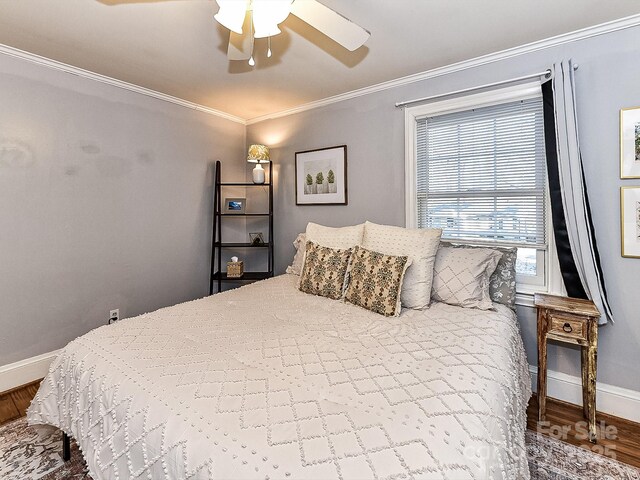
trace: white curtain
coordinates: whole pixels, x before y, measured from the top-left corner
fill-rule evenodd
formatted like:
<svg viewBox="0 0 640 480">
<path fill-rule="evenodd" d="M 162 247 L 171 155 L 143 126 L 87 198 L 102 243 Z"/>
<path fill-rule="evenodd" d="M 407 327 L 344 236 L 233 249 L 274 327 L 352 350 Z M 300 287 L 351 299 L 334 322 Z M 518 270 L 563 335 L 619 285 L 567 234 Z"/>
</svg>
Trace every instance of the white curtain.
<svg viewBox="0 0 640 480">
<path fill-rule="evenodd" d="M 564 238 L 568 238 L 571 255 L 584 292 L 589 299 L 593 301 L 601 313 L 600 324 L 613 322 L 613 317 L 607 298 L 590 211 L 578 138 L 578 129 L 575 98 L 575 89 L 574 66 L 571 60 L 552 65 L 553 106 L 554 110 L 558 178 L 566 229 L 566 234 Z M 548 161 L 553 161 L 553 156 L 547 151 Z M 554 187 L 550 177 L 550 189 Z M 554 221 L 558 216 L 553 212 Z"/>
</svg>

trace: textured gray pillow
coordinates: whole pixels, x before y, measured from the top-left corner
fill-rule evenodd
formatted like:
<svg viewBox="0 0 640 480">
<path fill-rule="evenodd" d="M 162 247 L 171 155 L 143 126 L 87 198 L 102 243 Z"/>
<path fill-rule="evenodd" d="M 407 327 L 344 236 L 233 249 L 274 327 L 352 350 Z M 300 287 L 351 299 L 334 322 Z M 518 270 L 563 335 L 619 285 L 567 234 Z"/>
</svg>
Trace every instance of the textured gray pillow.
<svg viewBox="0 0 640 480">
<path fill-rule="evenodd" d="M 492 302 L 489 293 L 489 279 L 501 257 L 502 253 L 492 249 L 465 249 L 446 247 L 440 247 L 437 254 L 434 271 L 432 294 L 434 300 L 467 308 L 476 308 L 486 310 L 492 308 Z"/>
<path fill-rule="evenodd" d="M 504 304 L 511 309 L 515 309 L 516 293 L 516 271 L 517 251 L 517 247 L 483 247 L 459 244 L 454 244 L 442 241 L 440 245 L 445 247 L 462 248 L 490 248 L 498 251 L 503 254 L 494 272 L 490 278 L 490 296 L 493 302 Z"/>
</svg>

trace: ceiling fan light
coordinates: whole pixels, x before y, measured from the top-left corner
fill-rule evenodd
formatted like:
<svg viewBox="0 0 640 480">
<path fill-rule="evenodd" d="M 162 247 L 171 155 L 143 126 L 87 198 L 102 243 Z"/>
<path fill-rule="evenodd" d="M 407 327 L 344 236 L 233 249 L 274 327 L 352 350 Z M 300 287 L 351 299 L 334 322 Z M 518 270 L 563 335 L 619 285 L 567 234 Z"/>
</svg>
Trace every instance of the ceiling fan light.
<svg viewBox="0 0 640 480">
<path fill-rule="evenodd" d="M 252 4 L 253 14 L 253 22 L 255 31 L 254 38 L 262 38 L 280 34 L 281 32 L 277 25 L 281 23 L 287 18 L 290 13 L 291 7 L 291 0 L 253 0 Z"/>
<path fill-rule="evenodd" d="M 277 35 L 282 32 L 277 25 L 262 25 L 254 20 L 254 28 L 255 30 L 254 34 L 254 38 L 264 38 Z"/>
<path fill-rule="evenodd" d="M 247 8 L 247 2 L 235 0 L 216 0 L 220 8 L 218 13 L 213 16 L 219 23 L 230 30 L 239 34 L 243 33 L 242 27 L 245 19 Z"/>
</svg>

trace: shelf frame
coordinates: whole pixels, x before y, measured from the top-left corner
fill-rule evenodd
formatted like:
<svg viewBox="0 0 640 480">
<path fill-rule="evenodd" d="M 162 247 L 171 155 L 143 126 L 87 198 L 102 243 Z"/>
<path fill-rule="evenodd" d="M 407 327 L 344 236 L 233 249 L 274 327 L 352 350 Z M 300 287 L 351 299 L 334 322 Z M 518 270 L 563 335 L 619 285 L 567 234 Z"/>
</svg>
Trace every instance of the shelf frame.
<svg viewBox="0 0 640 480">
<path fill-rule="evenodd" d="M 214 275 L 215 279 L 221 282 L 251 282 L 265 279 L 269 278 L 273 276 L 273 271 L 246 272 L 245 271 L 241 277 L 228 277 L 226 272 L 215 271 Z"/>
<path fill-rule="evenodd" d="M 270 213 L 220 213 L 217 215 L 224 217 L 244 217 L 248 216 L 253 217 L 265 217 L 273 215 Z"/>
<path fill-rule="evenodd" d="M 222 187 L 229 186 L 236 186 L 249 187 L 247 186 L 259 187 L 270 186 L 271 184 L 270 182 L 266 182 L 262 184 L 258 184 L 246 182 L 224 182 L 220 183 L 221 188 Z"/>
<path fill-rule="evenodd" d="M 211 259 L 209 294 L 214 294 L 214 287 L 217 287 L 217 292 L 222 291 L 222 282 L 251 282 L 273 277 L 274 273 L 274 251 L 273 234 L 274 230 L 273 199 L 273 164 L 270 160 L 268 177 L 269 181 L 263 184 L 258 184 L 246 182 L 221 182 L 221 161 L 216 161 L 213 202 L 212 254 Z M 226 214 L 222 213 L 222 201 L 221 190 L 225 187 L 257 187 L 268 187 L 268 213 L 256 213 Z M 269 242 L 256 245 L 250 243 L 234 242 L 222 242 L 222 220 L 231 217 L 243 218 L 248 217 L 261 217 L 268 218 L 269 226 Z M 229 278 L 224 270 L 222 272 L 222 250 L 226 248 L 256 248 L 267 249 L 268 255 L 268 270 L 260 272 L 245 272 L 241 278 Z"/>
<path fill-rule="evenodd" d="M 246 243 L 242 243 L 224 242 L 220 243 L 216 242 L 214 245 L 221 248 L 268 248 L 272 245 L 268 242 L 258 244 Z"/>
</svg>

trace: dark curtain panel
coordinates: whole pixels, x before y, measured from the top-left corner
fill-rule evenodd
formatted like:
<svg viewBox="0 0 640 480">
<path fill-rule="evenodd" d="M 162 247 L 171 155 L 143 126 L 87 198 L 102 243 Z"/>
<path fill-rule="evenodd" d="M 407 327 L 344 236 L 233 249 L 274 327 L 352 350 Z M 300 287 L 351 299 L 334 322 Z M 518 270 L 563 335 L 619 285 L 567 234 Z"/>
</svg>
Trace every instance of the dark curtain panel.
<svg viewBox="0 0 640 480">
<path fill-rule="evenodd" d="M 580 279 L 571 249 L 564 212 L 558 164 L 556 137 L 555 113 L 552 81 L 550 80 L 542 84 L 544 129 L 546 157 L 552 219 L 558 259 L 564 283 L 567 293 L 570 297 L 587 299 L 587 295 Z"/>
<path fill-rule="evenodd" d="M 578 127 L 575 97 L 575 83 L 573 63 L 569 60 L 553 65 L 552 72 L 552 79 L 542 85 L 544 126 L 547 167 L 551 202 L 551 211 L 558 258 L 565 287 L 569 296 L 577 298 L 586 298 L 592 300 L 601 313 L 600 324 L 614 320 L 607 297 L 587 191 L 578 136 Z"/>
</svg>

